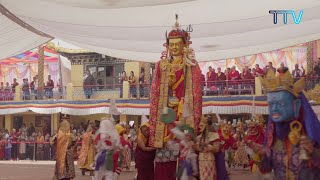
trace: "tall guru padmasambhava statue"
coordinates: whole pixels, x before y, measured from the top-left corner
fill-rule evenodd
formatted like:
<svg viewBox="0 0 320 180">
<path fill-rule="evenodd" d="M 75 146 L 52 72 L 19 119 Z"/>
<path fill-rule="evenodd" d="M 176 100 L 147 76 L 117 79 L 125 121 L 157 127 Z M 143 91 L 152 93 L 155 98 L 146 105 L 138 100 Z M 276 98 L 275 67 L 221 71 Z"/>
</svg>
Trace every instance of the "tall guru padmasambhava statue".
<svg viewBox="0 0 320 180">
<path fill-rule="evenodd" d="M 176 14 L 176 21 L 175 25 L 168 35 L 166 34 L 166 43 L 163 45 L 167 48 L 162 54 L 161 60 L 157 62 L 151 88 L 150 121 L 150 140 L 149 145 L 160 149 L 157 150 L 156 162 L 170 162 L 174 163 L 178 154 L 167 148 L 166 143 L 175 138 L 173 134 L 170 130 L 175 127 L 176 122 L 181 122 L 190 126 L 198 133 L 200 120 L 202 113 L 202 101 L 201 78 L 201 71 L 194 57 L 194 51 L 189 47 L 191 43 L 189 33 L 181 28 L 178 22 L 178 17 Z"/>
</svg>

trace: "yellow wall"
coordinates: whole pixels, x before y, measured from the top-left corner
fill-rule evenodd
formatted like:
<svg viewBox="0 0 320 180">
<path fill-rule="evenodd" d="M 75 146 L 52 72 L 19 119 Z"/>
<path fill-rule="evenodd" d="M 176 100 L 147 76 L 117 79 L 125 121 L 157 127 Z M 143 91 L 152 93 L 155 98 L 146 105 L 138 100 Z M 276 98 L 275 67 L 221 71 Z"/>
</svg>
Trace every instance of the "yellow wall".
<svg viewBox="0 0 320 180">
<path fill-rule="evenodd" d="M 83 76 L 84 78 L 83 69 L 83 65 L 72 65 L 71 68 L 71 83 L 75 86 L 82 86 L 83 84 Z"/>
<path fill-rule="evenodd" d="M 5 115 L 5 127 L 10 133 L 12 129 L 12 123 L 13 125 L 12 121 L 12 117 L 9 113 L 9 115 Z"/>
<path fill-rule="evenodd" d="M 133 71 L 135 76 L 137 79 L 138 81 L 140 70 L 140 62 L 125 62 L 124 66 L 124 70 L 126 71 L 128 78 L 130 75 L 130 71 Z"/>
</svg>

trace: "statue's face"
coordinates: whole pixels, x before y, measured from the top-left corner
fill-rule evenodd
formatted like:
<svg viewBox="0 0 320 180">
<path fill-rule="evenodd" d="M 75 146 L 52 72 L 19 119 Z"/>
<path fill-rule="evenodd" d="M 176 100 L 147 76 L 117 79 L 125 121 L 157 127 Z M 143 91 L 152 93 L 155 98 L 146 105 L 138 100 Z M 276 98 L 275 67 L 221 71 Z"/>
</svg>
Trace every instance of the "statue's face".
<svg viewBox="0 0 320 180">
<path fill-rule="evenodd" d="M 278 91 L 280 92 L 276 92 L 268 93 L 268 94 L 267 98 L 269 106 L 269 113 L 273 122 L 284 122 L 293 120 L 293 119 L 298 113 L 301 105 L 299 100 L 295 100 L 294 96 L 290 93 L 286 91 Z"/>
<path fill-rule="evenodd" d="M 174 56 L 178 56 L 182 55 L 183 51 L 183 49 L 185 45 L 182 39 L 183 38 L 175 38 L 173 39 L 169 39 L 169 51 L 170 55 Z"/>
</svg>

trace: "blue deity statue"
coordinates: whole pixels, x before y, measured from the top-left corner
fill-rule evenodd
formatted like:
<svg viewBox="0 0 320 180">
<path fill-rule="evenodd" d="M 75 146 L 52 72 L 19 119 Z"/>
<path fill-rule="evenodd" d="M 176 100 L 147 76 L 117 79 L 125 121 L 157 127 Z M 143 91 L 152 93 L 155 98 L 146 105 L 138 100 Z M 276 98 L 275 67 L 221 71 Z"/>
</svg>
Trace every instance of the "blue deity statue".
<svg viewBox="0 0 320 180">
<path fill-rule="evenodd" d="M 294 84 L 294 80 L 288 71 L 276 77 L 273 73 L 268 73 L 264 80 L 262 78 L 262 84 L 264 88 L 268 93 L 267 98 L 269 106 L 269 121 L 268 119 L 264 146 L 258 145 L 252 142 L 248 142 L 249 147 L 251 147 L 255 153 L 253 160 L 258 164 L 259 170 L 263 173 L 267 173 L 274 172 L 275 179 L 279 180 L 294 179 L 320 179 L 320 124 L 316 116 L 306 98 L 301 91 L 304 86 L 304 79 L 301 79 Z"/>
</svg>

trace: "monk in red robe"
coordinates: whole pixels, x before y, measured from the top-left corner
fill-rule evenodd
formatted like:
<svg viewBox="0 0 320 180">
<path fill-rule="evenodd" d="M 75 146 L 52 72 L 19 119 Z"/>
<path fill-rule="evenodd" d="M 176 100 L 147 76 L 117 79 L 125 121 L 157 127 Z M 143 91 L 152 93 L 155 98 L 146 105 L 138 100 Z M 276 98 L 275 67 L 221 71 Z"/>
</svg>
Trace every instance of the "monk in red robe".
<svg viewBox="0 0 320 180">
<path fill-rule="evenodd" d="M 213 86 L 214 85 L 214 81 L 216 81 L 216 74 L 214 69 L 210 66 L 209 67 L 209 71 L 207 73 L 207 87 L 209 88 Z"/>
</svg>

